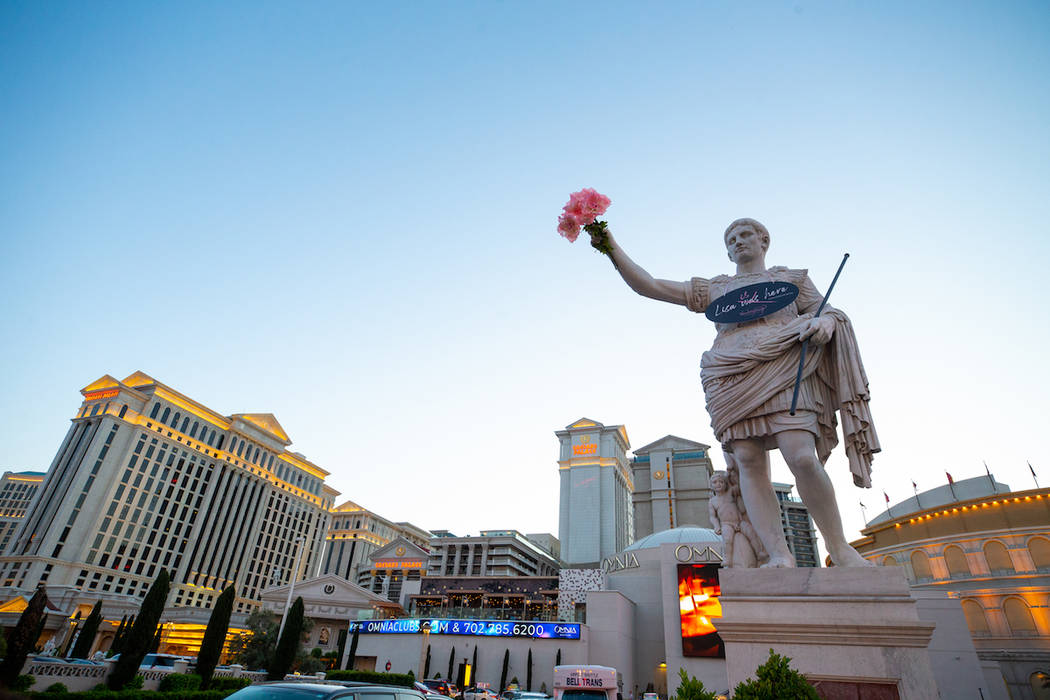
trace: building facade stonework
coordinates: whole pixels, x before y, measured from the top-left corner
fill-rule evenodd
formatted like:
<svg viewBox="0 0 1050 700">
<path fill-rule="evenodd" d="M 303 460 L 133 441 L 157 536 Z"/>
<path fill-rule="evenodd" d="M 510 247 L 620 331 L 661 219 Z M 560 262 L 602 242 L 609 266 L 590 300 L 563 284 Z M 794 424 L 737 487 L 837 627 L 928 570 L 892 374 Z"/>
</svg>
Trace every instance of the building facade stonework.
<svg viewBox="0 0 1050 700">
<path fill-rule="evenodd" d="M 558 538 L 561 544 L 561 559 L 565 564 L 597 566 L 601 560 L 624 549 L 634 540 L 632 496 L 634 488 L 627 452 L 631 447 L 623 425 L 607 426 L 585 417 L 555 433 L 559 440 L 559 468 L 560 480 L 559 529 Z"/>
</svg>

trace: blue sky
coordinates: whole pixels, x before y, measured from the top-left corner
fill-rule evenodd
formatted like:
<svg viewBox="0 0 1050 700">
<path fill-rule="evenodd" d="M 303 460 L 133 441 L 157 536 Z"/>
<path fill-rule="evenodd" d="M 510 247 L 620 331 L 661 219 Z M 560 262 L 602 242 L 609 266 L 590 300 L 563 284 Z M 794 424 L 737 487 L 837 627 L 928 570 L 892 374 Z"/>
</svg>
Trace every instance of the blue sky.
<svg viewBox="0 0 1050 700">
<path fill-rule="evenodd" d="M 808 268 L 819 288 L 826 288 L 844 251 L 852 254 L 832 300 L 853 318 L 872 387 L 872 409 L 885 452 L 876 458 L 873 493 L 853 489 L 841 451 L 828 462 L 850 535 L 862 527 L 858 499 L 874 514 L 911 490 L 983 473 L 982 460 L 1015 489 L 1032 485 L 1026 459 L 1050 482 L 1045 449 L 1048 328 L 1044 286 L 1050 195 L 1050 11 L 1044 3 L 769 2 L 609 3 L 0 3 L 0 209 L 3 396 L 0 403 L 0 467 L 46 469 L 79 402 L 78 389 L 106 373 L 121 377 L 140 369 L 222 413 L 274 412 L 303 453 L 330 472 L 333 487 L 386 517 L 461 533 L 500 528 L 557 532 L 557 430 L 581 416 L 625 426 L 635 447 L 672 434 L 714 444 L 698 381 L 699 354 L 710 345 L 714 330 L 704 318 L 633 295 L 598 254 L 556 236 L 556 218 L 570 191 L 589 185 L 613 198 L 608 220 L 624 248 L 654 275 L 675 279 L 729 272 L 720 232 L 735 217 L 756 217 L 772 231 L 769 263 Z"/>
</svg>

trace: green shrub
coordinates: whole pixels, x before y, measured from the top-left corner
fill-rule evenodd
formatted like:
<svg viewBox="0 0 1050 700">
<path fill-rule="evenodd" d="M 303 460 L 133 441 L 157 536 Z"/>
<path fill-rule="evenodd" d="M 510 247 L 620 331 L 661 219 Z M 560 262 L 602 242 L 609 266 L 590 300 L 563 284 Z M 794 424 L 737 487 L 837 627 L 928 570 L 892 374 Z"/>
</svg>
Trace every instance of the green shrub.
<svg viewBox="0 0 1050 700">
<path fill-rule="evenodd" d="M 209 687 L 211 690 L 224 691 L 233 691 L 238 690 L 251 684 L 251 679 L 242 677 L 213 677 Z"/>
<path fill-rule="evenodd" d="M 144 677 L 140 674 L 131 678 L 124 686 L 125 689 L 132 690 L 142 690 L 144 683 Z"/>
<path fill-rule="evenodd" d="M 193 674 L 171 673 L 164 677 L 159 684 L 158 691 L 163 692 L 175 692 L 196 691 L 200 689 L 202 680 L 199 675 Z"/>
<path fill-rule="evenodd" d="M 46 694 L 68 694 L 68 687 L 64 684 L 60 682 L 56 682 L 47 687 L 43 692 Z"/>
<path fill-rule="evenodd" d="M 409 674 L 387 673 L 357 670 L 339 670 L 328 672 L 325 677 L 329 680 L 336 680 L 355 681 L 393 685 L 409 688 L 413 686 L 414 679 Z"/>
<path fill-rule="evenodd" d="M 769 659 L 756 669 L 756 678 L 737 684 L 732 696 L 734 700 L 819 700 L 819 696 L 803 675 L 789 666 L 790 658 L 778 655 L 770 648 Z"/>
<path fill-rule="evenodd" d="M 35 677 L 28 674 L 22 674 L 17 676 L 15 680 L 11 683 L 10 690 L 17 692 L 24 692 L 29 690 L 35 682 Z"/>
<path fill-rule="evenodd" d="M 716 700 L 717 697 L 715 693 L 707 690 L 704 686 L 703 682 L 694 677 L 690 677 L 686 672 L 684 668 L 679 668 L 680 684 L 674 696 L 675 700 Z"/>
</svg>

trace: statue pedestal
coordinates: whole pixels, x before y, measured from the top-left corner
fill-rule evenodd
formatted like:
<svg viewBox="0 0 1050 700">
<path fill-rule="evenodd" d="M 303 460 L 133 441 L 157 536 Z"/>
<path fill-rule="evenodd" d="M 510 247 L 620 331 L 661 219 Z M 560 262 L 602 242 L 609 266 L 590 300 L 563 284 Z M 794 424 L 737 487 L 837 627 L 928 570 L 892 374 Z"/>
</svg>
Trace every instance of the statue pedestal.
<svg viewBox="0 0 1050 700">
<path fill-rule="evenodd" d="M 725 644 L 729 690 L 755 673 L 756 668 L 767 660 L 770 649 L 791 658 L 791 666 L 832 697 L 851 688 L 862 689 L 878 698 L 926 699 L 939 697 L 927 650 L 935 624 L 921 621 L 902 571 L 898 567 L 832 568 L 762 569 L 721 569 L 720 575 L 722 619 L 715 624 Z"/>
</svg>

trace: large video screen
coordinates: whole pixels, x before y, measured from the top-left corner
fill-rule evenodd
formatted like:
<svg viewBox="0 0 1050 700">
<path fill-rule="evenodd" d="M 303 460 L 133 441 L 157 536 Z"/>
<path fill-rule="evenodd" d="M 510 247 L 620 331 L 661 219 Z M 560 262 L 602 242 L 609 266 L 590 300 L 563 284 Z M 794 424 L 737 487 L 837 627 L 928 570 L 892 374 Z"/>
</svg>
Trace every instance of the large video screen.
<svg viewBox="0 0 1050 700">
<path fill-rule="evenodd" d="M 678 564 L 678 582 L 683 656 L 689 657 L 702 657 L 725 658 L 724 645 L 712 621 L 722 616 L 719 599 L 718 564 Z"/>
</svg>

